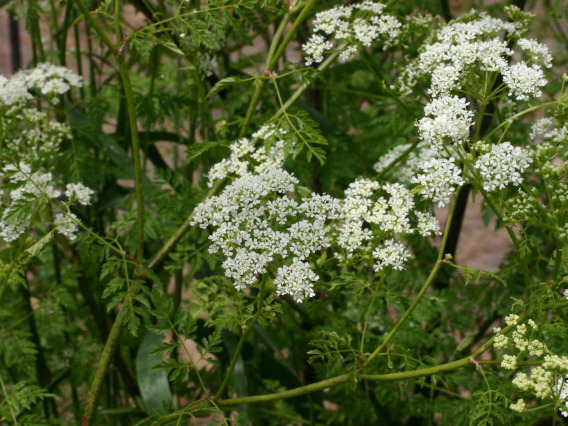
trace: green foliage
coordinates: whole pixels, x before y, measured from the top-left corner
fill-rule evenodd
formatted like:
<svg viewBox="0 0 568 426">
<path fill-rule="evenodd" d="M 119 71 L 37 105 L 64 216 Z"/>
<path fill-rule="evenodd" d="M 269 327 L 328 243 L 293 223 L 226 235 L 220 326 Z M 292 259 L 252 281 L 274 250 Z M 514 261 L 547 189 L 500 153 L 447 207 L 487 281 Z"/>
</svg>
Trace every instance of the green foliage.
<svg viewBox="0 0 568 426">
<path fill-rule="evenodd" d="M 479 19 L 485 10 L 516 28 L 495 33 L 531 67 L 539 54 L 516 48 L 526 39 L 549 40 L 554 59 L 542 97 L 526 101 L 510 94 L 504 76 L 475 61 L 465 64 L 451 95 L 464 99 L 473 117 L 468 136 L 454 144 L 444 135 L 440 155 L 451 158 L 481 208 L 485 242 L 469 236 L 470 202 L 443 210 L 424 194 L 428 186 L 417 178 L 424 161 L 431 159 L 419 127 L 427 104 L 434 101 L 432 72 L 418 65 L 429 53 L 426 47 L 451 28 L 440 16 L 444 2 L 390 2 L 381 13 L 401 22 L 391 43 L 364 43 L 351 32 L 322 50 L 323 61 L 304 67 L 316 13 L 353 2 L 324 1 L 231 0 L 134 2 L 137 14 L 110 0 L 83 6 L 81 0 L 69 3 L 26 2 L 8 5 L 23 19 L 32 47 L 30 70 L 42 62 L 68 67 L 83 78 L 82 88 L 53 72 L 38 85 L 10 86 L 17 77 L 0 83 L 0 424 L 79 424 L 88 400 L 93 410 L 93 424 L 185 424 L 196 419 L 223 424 L 349 424 L 532 425 L 559 422 L 564 402 L 519 389 L 511 380 L 521 372 L 531 375 L 547 356 L 568 354 L 566 295 L 568 284 L 566 78 L 558 71 L 568 63 L 565 34 L 566 6 L 555 0 L 546 11 L 528 3 L 524 11 L 476 1 L 476 12 L 463 16 L 466 6 L 453 2 L 449 11 L 463 24 Z M 476 161 L 506 140 L 531 156 L 518 181 L 489 192 Z M 433 214 L 442 225 L 451 216 L 453 223 L 444 237 L 425 237 L 418 232 L 419 212 Z M 284 191 L 262 188 L 254 178 L 261 173 L 283 171 L 298 179 Z M 293 287 L 306 284 L 291 265 L 299 261 L 318 278 L 309 281 L 310 296 L 299 301 Z M 379 253 L 389 239 L 401 244 L 409 255 L 400 269 L 390 262 L 397 252 Z M 317 196 L 330 194 L 342 214 L 323 214 Z M 235 200 L 245 188 L 250 196 L 227 208 L 221 196 L 231 184 Z M 88 201 L 64 194 L 80 183 L 94 192 Z M 200 206 L 209 201 L 213 219 L 200 228 Z M 550 388 L 568 373 L 564 366 L 551 368 Z M 207 185 L 207 173 L 227 165 L 213 189 Z M 495 326 L 510 340 L 502 347 L 491 344 Z M 405 191 L 410 192 L 409 216 L 397 216 Z M 519 365 L 511 372 L 501 366 L 505 354 L 514 356 Z M 522 397 L 531 411 L 517 414 L 510 406 Z M 545 352 L 519 348 L 523 341 L 545 345 Z M 519 325 L 507 326 L 503 319 L 512 312 L 521 316 Z M 369 18 L 376 13 L 362 8 L 346 19 Z M 337 61 L 338 50 L 351 46 L 354 57 Z M 538 133 L 534 122 L 540 116 L 552 120 Z M 230 275 L 230 268 L 254 270 L 251 276 Z M 498 260 L 483 256 L 487 247 L 498 249 Z M 399 191 L 397 200 L 385 191 L 390 183 Z M 302 246 L 321 237 L 318 250 Z M 450 116 L 436 117 L 455 131 Z M 396 165 L 383 174 L 378 166 L 383 163 Z M 357 247 L 351 250 L 341 243 L 343 237 Z M 97 402 L 87 398 L 94 391 L 101 393 Z M 293 226 L 306 232 L 291 238 Z M 318 206 L 310 213 L 307 200 Z M 370 195 L 356 187 L 368 185 Z M 339 23 L 337 15 L 327 25 Z"/>
</svg>

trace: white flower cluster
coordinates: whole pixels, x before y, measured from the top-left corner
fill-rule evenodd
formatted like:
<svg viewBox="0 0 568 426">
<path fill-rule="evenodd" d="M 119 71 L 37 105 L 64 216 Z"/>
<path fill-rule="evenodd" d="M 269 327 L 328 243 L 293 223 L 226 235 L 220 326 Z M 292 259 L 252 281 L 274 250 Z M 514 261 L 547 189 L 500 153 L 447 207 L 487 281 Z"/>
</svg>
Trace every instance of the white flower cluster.
<svg viewBox="0 0 568 426">
<path fill-rule="evenodd" d="M 312 194 L 299 200 L 297 196 L 291 196 L 298 181 L 293 175 L 274 165 L 266 167 L 275 158 L 279 159 L 274 164 L 283 164 L 284 158 L 283 150 L 276 156 L 262 148 L 255 150 L 250 142 L 243 140 L 233 143 L 231 158 L 221 163 L 222 167 L 214 167 L 216 179 L 231 173 L 239 176 L 223 189 L 220 195 L 210 197 L 197 206 L 192 224 L 205 228 L 209 226 L 216 228 L 209 237 L 211 244 L 209 252 L 222 254 L 225 259 L 222 265 L 226 276 L 232 279 L 236 288 L 241 289 L 258 282 L 261 276 L 276 272 L 275 283 L 278 295 L 289 294 L 299 302 L 314 295 L 313 284 L 319 279 L 310 267 L 309 258 L 314 254 L 335 244 L 344 252 L 336 255 L 339 259 L 349 259 L 358 251 L 374 259 L 377 272 L 387 267 L 400 270 L 410 256 L 405 247 L 394 239 L 396 235 L 417 233 L 425 237 L 440 234 L 439 223 L 432 214 L 424 212 L 414 212 L 413 194 L 399 183 L 381 185 L 368 179 L 358 179 L 347 188 L 343 202 L 328 195 Z M 278 136 L 279 129 L 266 127 L 254 136 L 265 139 Z M 248 163 L 241 159 L 249 154 L 252 161 Z"/>
<path fill-rule="evenodd" d="M 528 56 L 529 65 L 523 61 L 509 65 L 509 59 L 515 54 L 502 39 L 502 34 L 506 33 L 514 37 L 520 37 L 526 29 L 526 19 L 522 18 L 515 22 L 508 22 L 491 17 L 484 13 L 473 12 L 459 19 L 454 20 L 441 28 L 421 50 L 418 58 L 410 63 L 402 74 L 399 82 L 401 93 L 412 94 L 412 88 L 420 78 L 429 78 L 432 83 L 428 91 L 434 97 L 451 95 L 452 91 L 462 88 L 462 83 L 472 71 L 499 72 L 503 74 L 504 82 L 509 88 L 509 94 L 520 100 L 524 100 L 541 95 L 540 88 L 546 84 L 542 67 L 551 67 L 551 56 L 547 47 L 536 41 L 521 38 L 518 42 L 518 48 Z M 509 8 L 513 15 L 519 15 L 520 11 Z"/>
<path fill-rule="evenodd" d="M 463 185 L 464 181 L 461 175 L 461 170 L 455 164 L 454 158 L 445 159 L 443 158 L 428 160 L 422 164 L 423 173 L 419 174 L 412 178 L 412 182 L 421 185 L 421 194 L 426 198 L 438 203 L 438 207 L 442 207 L 449 203 L 450 198 L 455 192 L 457 187 Z"/>
<path fill-rule="evenodd" d="M 297 301 L 301 303 L 304 299 L 315 296 L 311 283 L 317 282 L 319 278 L 310 267 L 308 263 L 295 258 L 291 265 L 286 265 L 279 268 L 274 283 L 277 287 L 276 293 L 279 295 L 290 295 Z"/>
<path fill-rule="evenodd" d="M 367 0 L 359 4 L 336 6 L 331 9 L 317 13 L 313 23 L 314 33 L 306 43 L 301 46 L 306 54 L 306 62 L 307 66 L 323 61 L 324 54 L 334 48 L 333 40 L 343 40 L 340 59 L 347 60 L 355 54 L 359 45 L 370 46 L 377 40 L 381 40 L 385 48 L 395 43 L 400 33 L 402 24 L 396 17 L 384 13 L 385 4 Z"/>
<path fill-rule="evenodd" d="M 373 257 L 378 260 L 374 267 L 377 272 L 389 266 L 396 270 L 403 270 L 405 262 L 410 258 L 410 255 L 403 244 L 398 243 L 391 239 L 389 239 L 384 241 L 382 245 L 377 247 L 373 253 Z"/>
<path fill-rule="evenodd" d="M 416 123 L 419 131 L 419 135 L 420 139 L 436 147 L 440 147 L 444 140 L 446 139 L 453 143 L 457 144 L 468 139 L 470 128 L 472 124 L 473 112 L 467 109 L 469 104 L 464 98 L 460 98 L 456 96 L 442 96 L 434 99 L 426 105 L 424 112 L 425 116 Z"/>
<path fill-rule="evenodd" d="M 476 162 L 474 167 L 479 171 L 483 181 L 483 188 L 487 191 L 491 192 L 498 189 L 502 189 L 511 184 L 518 186 L 523 182 L 522 173 L 529 167 L 533 160 L 528 152 L 519 147 L 512 146 L 510 142 L 504 142 L 498 145 L 493 145 L 490 152 L 479 157 Z"/>
<path fill-rule="evenodd" d="M 85 205 L 90 205 L 92 196 L 93 196 L 94 192 L 93 190 L 85 186 L 81 183 L 71 183 L 66 186 L 65 196 L 71 201 L 76 201 L 80 204 Z"/>
<path fill-rule="evenodd" d="M 32 95 L 28 91 L 28 89 L 24 82 L 18 79 L 7 79 L 3 76 L 0 75 L 0 107 L 9 107 L 23 104 L 33 99 Z"/>
<path fill-rule="evenodd" d="M 542 65 L 547 68 L 552 68 L 552 56 L 548 47 L 544 45 L 533 39 L 528 39 L 522 38 L 518 40 L 517 44 L 523 51 L 527 52 L 531 60 L 538 64 Z"/>
<path fill-rule="evenodd" d="M 3 153 L 13 161 L 24 161 L 28 163 L 33 163 L 37 160 L 44 160 L 54 156 L 62 142 L 71 139 L 71 130 L 67 124 L 51 121 L 46 113 L 39 110 L 30 89 L 49 87 L 49 82 L 54 80 L 56 75 L 62 81 L 68 81 L 69 85 L 79 84 L 80 78 L 65 68 L 57 67 L 47 64 L 41 64 L 38 68 L 19 72 L 8 80 L 0 75 L 0 132 L 3 136 Z M 44 80 L 40 80 L 40 75 L 44 75 Z M 51 100 L 55 101 L 59 98 L 55 97 Z"/>
<path fill-rule="evenodd" d="M 34 172 L 28 164 L 21 162 L 17 165 L 11 164 L 4 167 L 2 176 L 9 184 L 11 189 L 8 193 L 10 204 L 3 210 L 0 222 L 0 236 L 7 242 L 16 241 L 29 227 L 35 206 L 47 205 L 52 200 L 61 197 L 62 193 L 56 187 L 51 173 Z M 75 240 L 77 217 L 71 213 L 63 215 L 57 211 L 55 219 L 56 230 L 66 236 L 71 240 Z M 84 205 L 89 204 L 94 191 L 79 183 L 68 185 L 65 194 L 69 199 L 69 203 L 78 202 Z"/>
<path fill-rule="evenodd" d="M 17 73 L 11 78 L 27 89 L 34 89 L 38 90 L 43 94 L 47 96 L 53 104 L 57 104 L 59 100 L 58 96 L 67 93 L 73 87 L 78 88 L 82 86 L 82 77 L 77 75 L 67 68 L 60 66 L 53 65 L 49 63 L 41 63 L 31 70 L 24 70 Z"/>
<path fill-rule="evenodd" d="M 311 270 L 306 260 L 311 254 L 329 246 L 332 242 L 325 221 L 338 218 L 340 208 L 339 201 L 329 196 L 313 194 L 300 202 L 287 196 L 298 182 L 294 176 L 279 168 L 252 173 L 245 173 L 226 187 L 220 195 L 208 198 L 196 208 L 193 223 L 205 228 L 210 225 L 217 228 L 209 237 L 212 243 L 209 249 L 210 253 L 222 253 L 226 259 L 223 264 L 226 276 L 234 280 L 235 287 L 241 289 L 257 282 L 260 276 L 268 273 L 271 265 L 285 262 L 285 266 L 280 267 L 275 283 L 277 287 L 277 294 L 289 294 L 299 302 L 313 295 L 313 283 L 319 278 Z"/>
<path fill-rule="evenodd" d="M 416 214 L 418 221 L 416 228 L 417 232 L 423 237 L 427 237 L 435 235 L 442 235 L 440 228 L 439 222 L 436 217 L 429 213 L 417 211 Z"/>
<path fill-rule="evenodd" d="M 439 235 L 439 225 L 435 217 L 428 213 L 422 212 L 417 212 L 418 223 L 413 229 L 411 215 L 414 209 L 414 200 L 411 192 L 401 184 L 391 183 L 380 185 L 376 182 L 366 179 L 358 179 L 349 186 L 345 193 L 341 220 L 338 230 L 337 242 L 340 248 L 344 250 L 346 259 L 350 258 L 357 252 L 367 253 L 372 252 L 372 257 L 376 260 L 375 269 L 379 271 L 387 267 L 400 270 L 410 257 L 405 247 L 391 238 L 385 238 L 399 234 L 410 234 L 417 231 L 421 236 Z M 374 201 L 372 196 L 376 193 L 384 193 Z M 380 236 L 376 242 L 376 235 Z"/>
<path fill-rule="evenodd" d="M 223 160 L 212 167 L 208 174 L 208 186 L 213 186 L 214 182 L 225 178 L 229 175 L 244 176 L 250 173 L 249 168 L 252 164 L 251 160 L 255 160 L 256 164 L 253 168 L 253 173 L 259 173 L 266 170 L 277 169 L 282 167 L 284 162 L 286 153 L 285 144 L 282 138 L 286 133 L 286 131 L 275 127 L 275 125 L 264 126 L 252 135 L 254 139 L 243 138 L 236 141 L 230 145 L 231 154 L 229 158 Z M 259 140 L 264 143 L 257 149 L 256 144 Z"/>
<path fill-rule="evenodd" d="M 509 87 L 509 96 L 513 95 L 519 100 L 527 100 L 541 96 L 542 93 L 540 89 L 542 86 L 546 85 L 547 81 L 540 66 L 535 64 L 528 66 L 524 61 L 513 65 L 502 71 L 504 83 Z"/>
</svg>

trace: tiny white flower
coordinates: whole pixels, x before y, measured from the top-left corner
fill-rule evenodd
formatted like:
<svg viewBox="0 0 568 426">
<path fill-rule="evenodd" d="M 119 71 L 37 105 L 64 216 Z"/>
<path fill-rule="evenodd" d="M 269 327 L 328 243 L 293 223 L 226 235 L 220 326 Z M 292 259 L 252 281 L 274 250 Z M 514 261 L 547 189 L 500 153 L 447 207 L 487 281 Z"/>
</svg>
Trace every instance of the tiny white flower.
<svg viewBox="0 0 568 426">
<path fill-rule="evenodd" d="M 65 195 L 71 200 L 75 200 L 83 205 L 90 205 L 92 196 L 95 192 L 93 190 L 85 186 L 81 183 L 69 183 L 66 188 Z"/>
</svg>

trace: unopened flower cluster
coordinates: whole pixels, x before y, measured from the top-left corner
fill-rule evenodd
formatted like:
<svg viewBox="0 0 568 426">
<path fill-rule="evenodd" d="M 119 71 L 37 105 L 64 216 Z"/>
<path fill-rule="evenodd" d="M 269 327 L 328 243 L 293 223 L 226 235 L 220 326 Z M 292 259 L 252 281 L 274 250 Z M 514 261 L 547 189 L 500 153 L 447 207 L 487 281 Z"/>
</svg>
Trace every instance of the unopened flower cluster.
<svg viewBox="0 0 568 426">
<path fill-rule="evenodd" d="M 555 354 L 548 349 L 545 343 L 535 337 L 539 330 L 538 325 L 531 318 L 524 324 L 519 323 L 519 316 L 515 314 L 510 314 L 505 319 L 507 325 L 514 327 L 510 337 L 503 334 L 501 328 L 495 328 L 494 347 L 500 349 L 516 350 L 516 355 L 510 354 L 503 355 L 501 367 L 510 370 L 515 370 L 519 369 L 518 358 L 525 356 L 532 360 L 541 360 L 542 364 L 531 369 L 530 374 L 520 371 L 515 376 L 512 383 L 518 389 L 524 393 L 540 399 L 548 399 L 552 398 L 558 400 L 564 407 L 559 409 L 563 416 L 568 416 L 568 388 L 565 384 L 568 367 L 568 357 Z M 526 401 L 521 398 L 509 407 L 512 411 L 523 412 L 526 408 Z"/>
<path fill-rule="evenodd" d="M 360 46 L 367 47 L 380 40 L 385 48 L 395 43 L 400 33 L 402 25 L 400 21 L 394 16 L 384 13 L 386 5 L 368 0 L 357 4 L 336 6 L 331 9 L 317 13 L 313 23 L 314 34 L 310 38 L 302 47 L 306 55 L 306 62 L 307 66 L 323 61 L 324 54 L 335 48 L 341 48 L 340 59 L 346 60 L 354 56 Z"/>
</svg>

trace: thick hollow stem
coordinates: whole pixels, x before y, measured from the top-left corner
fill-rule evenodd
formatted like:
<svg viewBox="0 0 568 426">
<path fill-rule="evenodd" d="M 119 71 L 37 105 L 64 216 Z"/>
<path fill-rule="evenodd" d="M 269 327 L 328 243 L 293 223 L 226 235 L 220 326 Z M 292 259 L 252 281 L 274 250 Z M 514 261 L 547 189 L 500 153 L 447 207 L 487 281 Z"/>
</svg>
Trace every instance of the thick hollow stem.
<svg viewBox="0 0 568 426">
<path fill-rule="evenodd" d="M 102 390 L 104 380 L 110 364 L 110 362 L 116 349 L 121 332 L 123 328 L 125 318 L 127 311 L 127 307 L 125 304 L 120 310 L 115 320 L 111 329 L 95 374 L 95 377 L 89 391 L 86 405 L 81 423 L 81 426 L 86 426 L 91 425 L 94 418 L 97 403 Z"/>
</svg>

